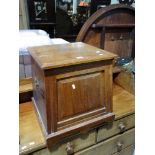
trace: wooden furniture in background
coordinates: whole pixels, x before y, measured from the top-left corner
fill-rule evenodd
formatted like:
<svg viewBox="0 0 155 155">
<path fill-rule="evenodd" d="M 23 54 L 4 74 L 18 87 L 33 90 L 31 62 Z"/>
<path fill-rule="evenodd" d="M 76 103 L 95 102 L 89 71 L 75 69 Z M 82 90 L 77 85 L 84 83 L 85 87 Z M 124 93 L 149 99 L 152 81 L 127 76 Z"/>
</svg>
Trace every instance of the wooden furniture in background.
<svg viewBox="0 0 155 155">
<path fill-rule="evenodd" d="M 103 8 L 102 8 L 95 12 L 85 23 L 81 29 L 77 37 L 76 41 L 81 41 L 86 43 L 103 49 L 117 54 L 120 57 L 130 57 L 134 58 L 134 45 L 135 39 L 134 41 L 135 15 L 135 11 L 133 7 L 125 5 L 121 5 L 119 4 L 117 5 L 111 5 L 107 7 Z"/>
<path fill-rule="evenodd" d="M 115 121 L 110 123 L 103 124 L 100 128 L 94 129 L 87 133 L 83 133 L 72 137 L 70 137 L 54 146 L 50 147 L 50 149 L 47 149 L 46 140 L 39 125 L 32 102 L 28 102 L 26 103 L 20 104 L 20 112 L 19 116 L 20 120 L 20 146 L 19 151 L 20 149 L 20 154 L 27 154 L 31 153 L 35 155 L 42 155 L 40 154 L 49 155 L 65 155 L 69 153 L 68 147 L 71 147 L 71 150 L 73 150 L 74 154 L 85 154 L 89 155 L 96 154 L 101 155 L 99 154 L 114 155 L 133 155 L 134 147 L 134 124 L 135 126 L 134 119 L 134 96 L 119 86 L 115 84 L 113 86 L 113 111 L 115 114 Z"/>
<path fill-rule="evenodd" d="M 134 9 L 130 6 L 122 5 L 111 5 L 111 6 L 104 8 L 100 9 L 89 18 L 80 31 L 76 40 L 84 42 L 97 47 L 101 47 L 111 52 L 116 53 L 121 57 L 133 57 L 133 59 L 135 54 L 134 43 L 135 43 L 134 36 L 134 28 L 135 18 L 134 20 L 135 13 Z M 113 70 L 114 73 L 117 73 L 121 71 L 121 67 L 115 66 Z M 101 30 L 104 30 L 103 25 L 107 27 L 106 28 L 105 32 Z M 30 97 L 29 100 L 30 102 Z"/>
<path fill-rule="evenodd" d="M 85 132 L 101 124 L 106 121 L 111 121 L 114 119 L 114 115 L 112 112 L 112 66 L 113 60 L 116 55 L 92 46 L 79 42 L 78 43 L 64 44 L 48 46 L 36 47 L 28 48 L 30 53 L 32 57 L 32 70 L 33 92 L 33 101 L 45 135 L 49 146 L 53 144 L 58 142 L 69 135 L 74 134 L 81 132 Z"/>
<path fill-rule="evenodd" d="M 32 106 L 32 102 L 25 103 L 20 105 L 20 154 L 26 154 L 31 153 L 35 155 L 42 155 L 40 154 L 49 155 L 64 155 L 68 154 L 83 155 L 101 154 L 110 155 L 133 155 L 134 147 L 134 116 L 134 95 L 125 90 L 128 84 L 125 85 L 125 89 L 115 84 L 113 86 L 113 103 L 112 108 L 115 115 L 115 119 L 113 122 L 105 123 L 101 126 L 84 133 L 77 133 L 77 135 L 71 136 L 72 135 L 67 135 L 66 139 L 51 147 L 47 148 L 46 139 L 39 126 L 37 119 L 38 118 L 35 114 L 35 110 Z M 134 10 L 128 6 L 118 5 L 120 6 L 113 6 L 110 13 L 109 11 L 105 14 L 99 18 L 97 18 L 97 21 L 102 19 L 107 15 L 109 15 L 108 19 L 112 18 L 111 22 L 118 20 L 115 19 L 121 19 L 119 25 L 114 25 L 118 29 L 122 29 L 121 27 L 127 25 L 121 25 L 121 20 L 128 22 L 127 17 L 131 18 L 131 22 L 134 18 Z M 92 32 L 88 34 L 89 30 L 85 33 L 83 33 L 87 35 L 83 38 L 88 38 L 84 42 L 100 47 L 100 43 L 103 45 L 100 39 L 104 41 L 104 35 L 101 35 L 101 31 L 100 25 L 95 25 L 95 29 L 93 24 L 92 28 L 94 31 L 95 36 L 91 35 Z M 111 41 L 115 41 L 117 42 L 113 44 L 111 43 L 112 47 L 118 49 L 117 53 L 119 53 L 119 49 L 123 52 L 122 48 L 124 49 L 124 53 L 123 57 L 126 56 L 125 52 L 128 52 L 133 56 L 134 47 L 132 43 L 132 50 L 129 52 L 130 44 L 129 38 L 123 41 L 121 36 L 115 36 L 119 38 L 115 40 L 112 36 Z M 132 24 L 126 29 L 131 30 L 134 25 Z M 102 11 L 99 10 L 101 14 L 105 10 L 101 9 Z M 122 44 L 118 45 L 120 41 Z M 120 7 L 118 10 L 115 8 Z M 110 17 L 111 13 L 113 17 Z M 74 84 L 72 88 L 75 88 Z M 42 94 L 42 91 L 39 92 Z M 110 25 L 109 29 L 112 25 Z"/>
</svg>

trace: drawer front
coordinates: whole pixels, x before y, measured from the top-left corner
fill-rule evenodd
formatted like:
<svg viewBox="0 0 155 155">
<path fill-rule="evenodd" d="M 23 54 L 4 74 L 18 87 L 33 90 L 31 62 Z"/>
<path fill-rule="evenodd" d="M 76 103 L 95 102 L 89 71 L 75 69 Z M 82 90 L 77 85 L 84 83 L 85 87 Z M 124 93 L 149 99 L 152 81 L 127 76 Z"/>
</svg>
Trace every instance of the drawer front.
<svg viewBox="0 0 155 155">
<path fill-rule="evenodd" d="M 134 131 L 135 133 L 134 129 L 131 129 L 120 135 L 118 135 L 107 140 L 103 142 L 97 144 L 91 147 L 79 152 L 75 153 L 75 155 L 109 155 L 113 154 L 117 152 L 119 152 L 125 148 L 131 145 L 133 145 L 135 140 L 134 139 Z"/>
<path fill-rule="evenodd" d="M 129 129 L 134 127 L 135 125 L 135 116 L 134 114 L 129 116 L 128 116 L 124 118 L 117 120 L 111 123 L 109 123 L 104 126 L 100 128 L 99 128 L 97 136 L 97 142 L 99 142 L 115 135 L 119 133 L 121 133 Z"/>
<path fill-rule="evenodd" d="M 135 146 L 133 145 L 132 145 L 128 147 L 119 152 L 112 154 L 115 155 L 133 155 Z"/>
<path fill-rule="evenodd" d="M 58 144 L 59 145 L 53 146 L 49 151 L 47 148 L 34 153 L 34 155 L 67 155 L 72 153 L 73 152 L 71 151 L 76 152 L 87 147 L 94 145 L 95 143 L 96 132 L 95 131 L 91 131 L 89 134 L 85 134 L 78 136 L 75 137 L 69 140 L 69 139 L 65 141 Z"/>
</svg>

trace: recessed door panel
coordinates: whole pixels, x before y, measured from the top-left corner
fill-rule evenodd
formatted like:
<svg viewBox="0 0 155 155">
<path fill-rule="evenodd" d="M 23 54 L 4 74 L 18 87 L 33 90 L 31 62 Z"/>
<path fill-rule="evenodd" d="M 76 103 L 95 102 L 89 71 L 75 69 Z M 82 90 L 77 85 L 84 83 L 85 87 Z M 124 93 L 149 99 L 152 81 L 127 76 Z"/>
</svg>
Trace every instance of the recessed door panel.
<svg viewBox="0 0 155 155">
<path fill-rule="evenodd" d="M 63 119 L 67 119 L 70 117 L 76 116 L 83 113 L 89 112 L 92 110 L 99 108 L 104 107 L 104 72 L 97 72 L 99 73 L 94 73 L 83 75 L 78 76 L 60 80 L 58 82 L 58 117 L 59 115 L 58 121 L 65 120 Z"/>
</svg>

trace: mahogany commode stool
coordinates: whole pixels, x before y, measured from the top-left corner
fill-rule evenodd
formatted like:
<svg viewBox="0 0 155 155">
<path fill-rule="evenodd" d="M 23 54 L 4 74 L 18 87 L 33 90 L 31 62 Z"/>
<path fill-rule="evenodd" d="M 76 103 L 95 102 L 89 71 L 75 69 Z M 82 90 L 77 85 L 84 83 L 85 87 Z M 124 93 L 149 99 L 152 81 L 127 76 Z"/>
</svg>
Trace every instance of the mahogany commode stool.
<svg viewBox="0 0 155 155">
<path fill-rule="evenodd" d="M 114 54 L 106 51 L 81 42 L 74 43 L 57 45 L 50 45 L 28 48 L 31 55 L 32 63 L 33 94 L 33 101 L 38 117 L 41 126 L 45 135 L 47 141 L 47 145 L 50 146 L 69 136 L 82 132 L 86 132 L 91 129 L 101 125 L 105 122 L 112 121 L 114 120 L 114 115 L 112 112 L 112 77 L 113 59 L 117 56 Z"/>
</svg>

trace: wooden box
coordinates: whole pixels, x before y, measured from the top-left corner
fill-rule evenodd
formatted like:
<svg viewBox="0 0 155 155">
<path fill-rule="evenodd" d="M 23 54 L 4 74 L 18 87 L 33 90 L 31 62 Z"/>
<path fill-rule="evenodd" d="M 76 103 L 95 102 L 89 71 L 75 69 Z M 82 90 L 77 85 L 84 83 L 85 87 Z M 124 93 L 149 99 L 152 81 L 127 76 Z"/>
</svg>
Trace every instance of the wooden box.
<svg viewBox="0 0 155 155">
<path fill-rule="evenodd" d="M 112 66 L 113 60 L 116 55 L 84 43 L 79 42 L 67 44 L 44 46 L 29 48 L 32 60 L 32 67 L 33 89 L 33 102 L 41 125 L 46 138 L 48 146 L 58 142 L 64 138 L 81 132 L 85 132 L 102 124 L 107 121 L 111 121 L 114 119 L 114 115 L 112 112 Z"/>
</svg>

